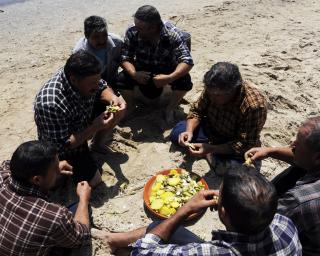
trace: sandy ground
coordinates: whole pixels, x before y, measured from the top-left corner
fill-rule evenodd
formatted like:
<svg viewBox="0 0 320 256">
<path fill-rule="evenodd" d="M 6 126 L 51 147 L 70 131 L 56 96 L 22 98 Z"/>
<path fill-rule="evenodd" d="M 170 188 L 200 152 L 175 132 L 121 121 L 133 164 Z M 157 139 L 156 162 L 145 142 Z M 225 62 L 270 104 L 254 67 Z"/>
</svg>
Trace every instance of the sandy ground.
<svg viewBox="0 0 320 256">
<path fill-rule="evenodd" d="M 309 0 L 302 1 L 294 0 L 211 1 L 207 0 L 196 1 L 147 1 L 158 7 L 164 19 L 170 19 L 192 34 L 192 54 L 196 64 L 191 72 L 195 88 L 185 97 L 188 102 L 195 101 L 203 88 L 201 82 L 203 74 L 216 61 L 229 61 L 238 64 L 244 78 L 256 84 L 265 94 L 268 99 L 268 118 L 261 136 L 264 145 L 278 146 L 288 144 L 295 134 L 297 127 L 306 117 L 319 114 L 320 98 L 320 87 L 317 75 L 320 70 L 320 14 L 320 2 Z M 74 44 L 82 34 L 82 23 L 84 18 L 93 14 L 101 15 L 107 18 L 110 31 L 123 35 L 126 27 L 131 23 L 131 16 L 138 7 L 147 2 L 141 1 L 119 1 L 115 3 L 99 0 L 90 1 L 79 0 L 76 7 L 72 1 L 29 1 L 0 7 L 0 119 L 0 160 L 9 159 L 14 149 L 22 142 L 36 138 L 36 129 L 33 119 L 32 105 L 34 97 L 40 87 L 59 67 L 63 66 Z M 211 188 L 217 188 L 219 181 L 210 170 L 205 160 L 187 157 L 169 142 L 168 137 L 170 130 L 166 129 L 159 110 L 155 111 L 147 108 L 136 112 L 135 117 L 124 122 L 116 128 L 111 146 L 117 153 L 106 156 L 97 155 L 97 159 L 103 163 L 103 176 L 105 183 L 93 192 L 93 214 L 96 225 L 112 230 L 125 231 L 150 223 L 151 219 L 144 211 L 142 196 L 144 183 L 158 170 L 174 167 L 183 167 L 205 177 Z M 223 228 L 216 213 L 207 212 L 198 222 L 189 228 L 205 239 L 210 239 L 211 229 Z M 267 160 L 263 162 L 262 172 L 270 179 L 286 166 L 278 161 Z M 94 241 L 93 255 L 108 255 L 107 249 L 98 241 Z M 71 186 L 68 193 L 60 191 L 58 196 L 67 202 L 75 198 Z M 177 120 L 182 119 L 191 105 L 186 102 L 178 111 Z M 125 190 L 121 190 L 120 185 L 128 179 L 129 184 Z"/>
</svg>

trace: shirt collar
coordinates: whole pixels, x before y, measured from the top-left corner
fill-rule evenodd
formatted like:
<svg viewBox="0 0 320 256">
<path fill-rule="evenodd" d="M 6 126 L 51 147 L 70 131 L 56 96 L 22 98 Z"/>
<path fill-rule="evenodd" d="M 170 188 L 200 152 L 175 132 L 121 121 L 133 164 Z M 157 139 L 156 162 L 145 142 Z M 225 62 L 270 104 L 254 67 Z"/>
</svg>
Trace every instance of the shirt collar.
<svg viewBox="0 0 320 256">
<path fill-rule="evenodd" d="M 298 180 L 296 184 L 298 185 L 302 185 L 315 182 L 315 181 L 320 180 L 320 171 L 316 171 L 318 172 L 314 172 L 308 173 Z"/>
<path fill-rule="evenodd" d="M 113 40 L 112 39 L 111 35 L 109 34 L 108 33 L 107 44 L 107 50 L 109 50 L 109 48 L 115 48 L 116 46 Z"/>
<path fill-rule="evenodd" d="M 65 85 L 65 89 L 68 91 L 68 95 L 72 97 L 76 97 L 74 98 L 78 99 L 82 98 L 81 94 L 73 88 L 71 84 L 67 78 L 65 72 L 64 73 L 64 68 L 61 68 L 60 71 L 61 77 L 63 81 L 62 83 Z"/>
<path fill-rule="evenodd" d="M 160 38 L 165 37 L 169 37 L 169 31 L 165 24 L 162 22 L 162 27 L 160 31 Z"/>
<path fill-rule="evenodd" d="M 48 199 L 47 194 L 44 193 L 40 191 L 39 187 L 29 184 L 25 184 L 15 180 L 10 177 L 9 180 L 9 187 L 15 192 L 20 195 L 27 196 L 32 196 L 41 198 L 46 200 Z"/>
<path fill-rule="evenodd" d="M 216 231 L 212 231 L 213 241 L 215 240 L 219 240 L 224 241 L 228 243 L 240 242 L 243 243 L 256 243 L 265 239 L 270 236 L 270 227 L 267 228 L 261 232 L 254 235 L 247 235 L 239 233 L 221 230 Z"/>
</svg>

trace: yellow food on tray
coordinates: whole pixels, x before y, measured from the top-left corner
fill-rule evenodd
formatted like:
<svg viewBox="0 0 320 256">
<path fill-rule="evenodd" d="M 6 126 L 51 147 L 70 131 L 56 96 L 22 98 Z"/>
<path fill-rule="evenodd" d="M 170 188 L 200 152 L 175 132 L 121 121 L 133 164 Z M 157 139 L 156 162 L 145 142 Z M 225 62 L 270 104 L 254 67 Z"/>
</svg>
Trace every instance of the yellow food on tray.
<svg viewBox="0 0 320 256">
<path fill-rule="evenodd" d="M 150 208 L 162 215 L 168 217 L 175 213 L 177 209 L 189 200 L 194 195 L 201 190 L 205 188 L 205 185 L 200 181 L 197 182 L 198 177 L 194 175 L 191 177 L 189 172 L 183 170 L 179 174 L 176 169 L 171 169 L 169 175 L 164 175 L 160 174 L 156 176 L 155 182 L 153 184 L 149 198 L 150 204 Z"/>
</svg>

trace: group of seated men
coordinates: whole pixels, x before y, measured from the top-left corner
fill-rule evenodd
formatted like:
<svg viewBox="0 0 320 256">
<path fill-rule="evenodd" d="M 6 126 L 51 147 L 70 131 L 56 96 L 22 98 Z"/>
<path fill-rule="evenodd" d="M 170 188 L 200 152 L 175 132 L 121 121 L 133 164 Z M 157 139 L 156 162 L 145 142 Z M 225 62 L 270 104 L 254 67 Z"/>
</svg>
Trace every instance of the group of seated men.
<svg viewBox="0 0 320 256">
<path fill-rule="evenodd" d="M 123 41 L 117 36 L 108 32 L 105 20 L 97 15 L 86 18 L 84 25 L 84 38 L 80 39 L 66 63 L 40 90 L 35 99 L 34 108 L 39 140 L 22 143 L 15 151 L 10 161 L 3 162 L 0 172 L 0 255 L 67 255 L 84 252 L 86 247 L 90 247 L 91 235 L 101 239 L 113 250 L 131 245 L 133 255 L 320 255 L 320 117 L 310 118 L 299 128 L 296 139 L 291 146 L 280 148 L 260 148 L 260 133 L 267 118 L 267 106 L 265 98 L 253 84 L 243 80 L 237 66 L 228 62 L 217 62 L 205 73 L 203 81 L 205 87 L 198 100 L 192 105 L 186 121 L 181 121 L 171 130 L 171 141 L 185 147 L 191 155 L 206 157 L 213 170 L 215 162 L 222 159 L 242 163 L 246 155 L 254 162 L 270 157 L 290 163 L 290 167 L 270 182 L 256 170 L 241 166 L 222 174 L 222 183 L 218 192 L 213 190 L 201 191 L 169 218 L 161 223 L 155 222 L 146 227 L 122 233 L 110 233 L 100 230 L 90 231 L 90 209 L 89 205 L 91 190 L 103 181 L 91 151 L 108 154 L 107 142 L 113 129 L 134 107 L 135 90 L 142 96 L 152 100 L 160 97 L 165 85 L 171 85 L 172 92 L 164 111 L 167 122 L 174 121 L 174 111 L 186 93 L 193 88 L 189 72 L 194 64 L 190 54 L 190 36 L 169 22 L 163 22 L 158 11 L 150 5 L 139 7 L 134 16 L 134 25 L 127 30 Z M 212 207 L 216 208 L 226 231 L 214 231 L 211 242 L 204 240 L 182 227 L 184 220 L 191 214 Z M 62 175 L 70 175 L 77 186 L 78 203 L 65 207 L 48 201 L 48 193 Z M 105 113 L 106 105 L 116 105 L 120 109 L 115 113 Z M 218 202 L 212 199 L 214 194 L 219 196 Z M 119 65 L 123 71 L 118 74 Z"/>
</svg>

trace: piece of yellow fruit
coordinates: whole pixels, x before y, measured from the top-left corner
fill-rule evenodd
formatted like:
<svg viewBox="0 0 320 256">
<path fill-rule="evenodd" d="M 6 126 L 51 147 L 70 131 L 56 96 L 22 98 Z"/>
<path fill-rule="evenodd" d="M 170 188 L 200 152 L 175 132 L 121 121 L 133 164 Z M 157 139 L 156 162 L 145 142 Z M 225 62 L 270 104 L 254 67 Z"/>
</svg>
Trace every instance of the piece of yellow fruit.
<svg viewBox="0 0 320 256">
<path fill-rule="evenodd" d="M 170 206 L 171 204 L 171 208 L 172 207 L 176 209 L 177 208 L 179 208 L 180 204 L 177 202 L 171 202 Z"/>
<path fill-rule="evenodd" d="M 152 187 L 152 191 L 158 192 L 156 191 L 160 190 L 161 186 L 161 183 L 155 183 Z"/>
<path fill-rule="evenodd" d="M 156 194 L 160 196 L 164 193 L 166 192 L 163 190 L 159 190 L 155 193 L 158 193 Z"/>
<path fill-rule="evenodd" d="M 180 184 L 178 183 L 182 180 L 179 178 L 169 178 L 168 180 L 168 184 L 171 186 L 176 186 L 178 184 Z"/>
<path fill-rule="evenodd" d="M 178 171 L 175 169 L 171 169 L 169 174 L 171 175 L 178 174 Z"/>
<path fill-rule="evenodd" d="M 163 195 L 162 193 L 160 197 L 163 199 L 170 198 L 170 197 L 174 197 L 174 194 L 171 192 L 167 191 L 163 193 Z"/>
<path fill-rule="evenodd" d="M 168 216 L 172 215 L 175 211 L 176 210 L 170 207 L 164 206 L 160 209 L 159 213 L 163 215 Z"/>
<path fill-rule="evenodd" d="M 151 204 L 151 209 L 156 210 L 158 210 L 162 208 L 164 204 L 163 200 L 161 199 L 155 199 Z"/>
<path fill-rule="evenodd" d="M 157 183 L 161 183 L 166 180 L 166 176 L 159 174 L 161 175 L 157 175 L 156 177 L 156 181 Z"/>
<path fill-rule="evenodd" d="M 149 200 L 151 204 L 156 198 L 155 196 L 150 196 Z"/>
</svg>

